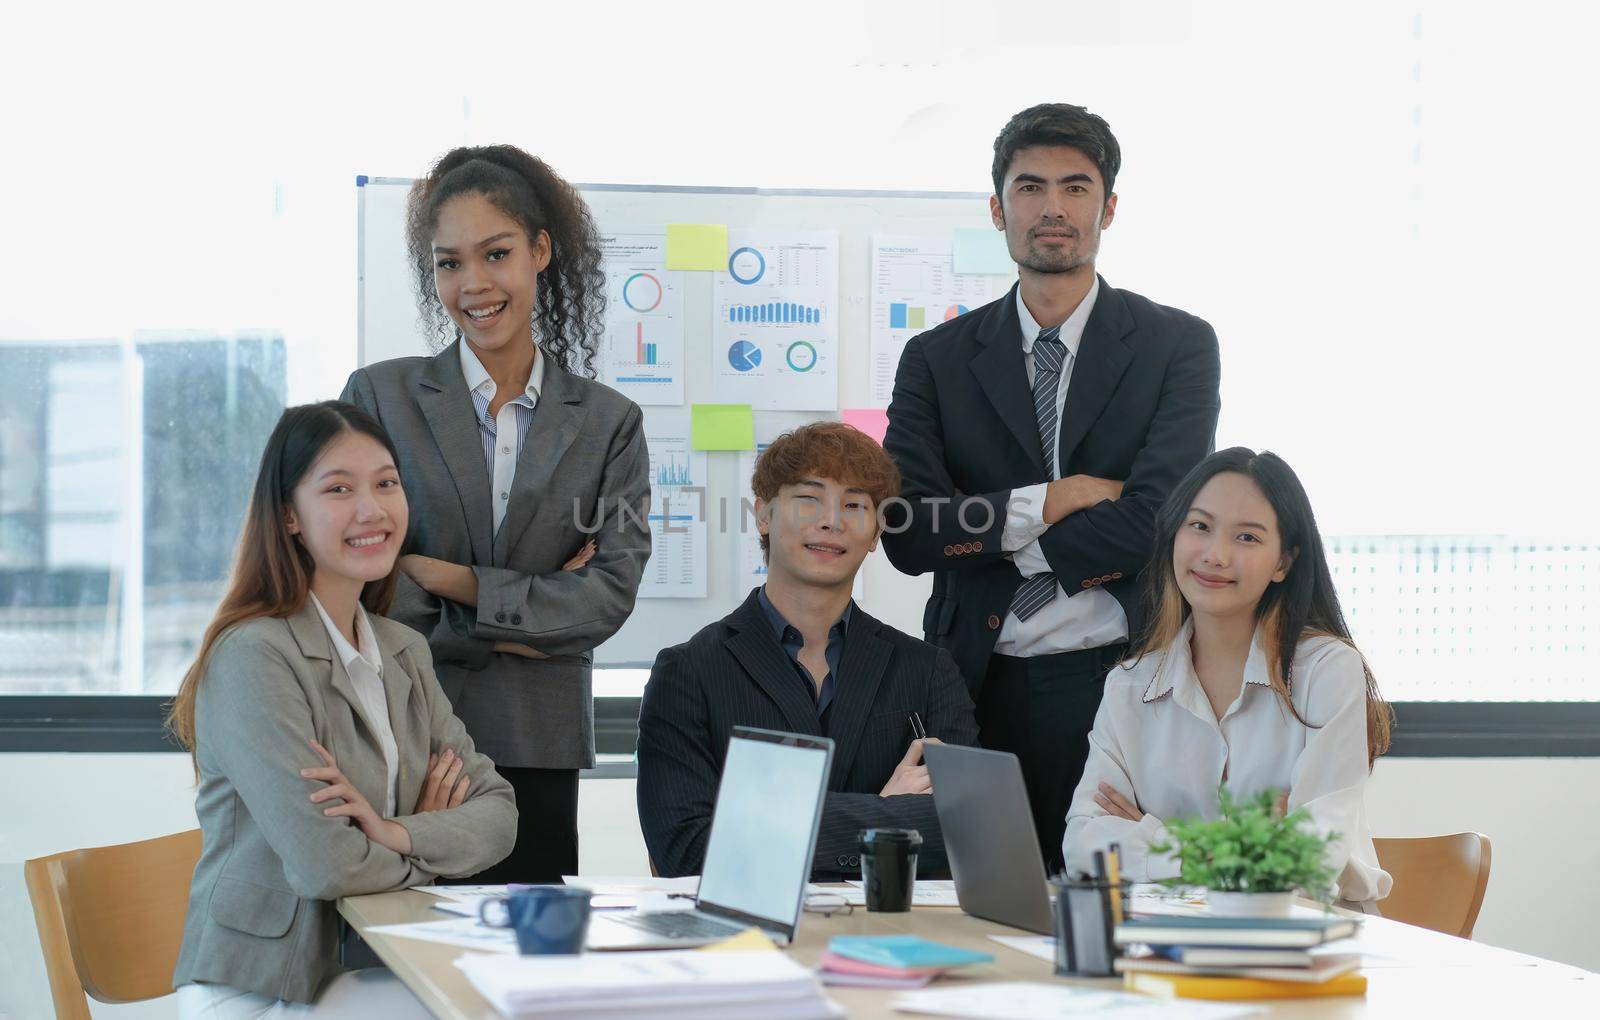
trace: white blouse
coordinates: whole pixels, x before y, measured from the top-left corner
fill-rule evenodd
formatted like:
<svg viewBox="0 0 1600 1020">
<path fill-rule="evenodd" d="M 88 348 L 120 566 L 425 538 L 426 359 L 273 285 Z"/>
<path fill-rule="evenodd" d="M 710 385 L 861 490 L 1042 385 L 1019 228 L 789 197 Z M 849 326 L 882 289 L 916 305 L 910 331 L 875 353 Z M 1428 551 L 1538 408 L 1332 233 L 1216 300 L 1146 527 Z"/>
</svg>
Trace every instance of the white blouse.
<svg viewBox="0 0 1600 1020">
<path fill-rule="evenodd" d="M 339 659 L 358 695 L 364 720 L 374 735 L 382 751 L 387 769 L 384 804 L 375 806 L 385 819 L 396 817 L 396 787 L 398 779 L 398 750 L 392 727 L 382 675 L 382 658 L 373 630 L 363 607 L 357 604 L 355 627 L 359 648 L 351 646 L 315 595 L 311 593 L 310 598 L 324 624 Z"/>
<path fill-rule="evenodd" d="M 1317 830 L 1341 834 L 1327 849 L 1342 899 L 1366 901 L 1387 897 L 1393 881 L 1378 865 L 1363 798 L 1368 777 L 1366 683 L 1359 652 L 1344 642 L 1326 637 L 1305 638 L 1296 649 L 1291 678 L 1291 700 L 1310 728 L 1293 719 L 1271 687 L 1259 630 L 1248 657 L 1239 695 L 1218 720 L 1192 665 L 1190 620 L 1169 649 L 1111 669 L 1090 738 L 1085 772 L 1069 807 L 1063 849 L 1069 870 L 1090 871 L 1093 852 L 1119 842 L 1122 875 L 1139 882 L 1178 877 L 1176 858 L 1149 852 L 1152 843 L 1170 842 L 1164 819 L 1219 816 L 1218 788 L 1224 777 L 1235 799 L 1251 798 L 1267 787 L 1289 790 L 1289 810 L 1306 807 Z M 1139 822 L 1109 815 L 1092 799 L 1102 781 L 1117 790 L 1145 814 Z"/>
</svg>

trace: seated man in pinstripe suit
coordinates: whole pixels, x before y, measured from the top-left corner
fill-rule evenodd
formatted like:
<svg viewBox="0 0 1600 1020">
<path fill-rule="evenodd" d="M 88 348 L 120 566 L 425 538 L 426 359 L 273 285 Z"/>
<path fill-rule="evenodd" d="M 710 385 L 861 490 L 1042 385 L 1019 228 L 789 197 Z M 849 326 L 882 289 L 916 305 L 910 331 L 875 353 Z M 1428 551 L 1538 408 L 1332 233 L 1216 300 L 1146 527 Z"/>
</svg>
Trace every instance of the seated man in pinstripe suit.
<svg viewBox="0 0 1600 1020">
<path fill-rule="evenodd" d="M 854 577 L 882 534 L 880 507 L 899 492 L 899 475 L 892 461 L 869 436 L 838 422 L 820 422 L 798 428 L 775 441 L 758 460 L 752 486 L 769 579 L 733 613 L 658 655 L 644 693 L 639 723 L 637 796 L 643 833 L 655 867 L 665 876 L 696 874 L 701 870 L 719 780 L 732 728 L 741 725 L 827 736 L 836 746 L 813 867 L 815 878 L 860 877 L 857 831 L 870 827 L 916 828 L 923 838 L 919 874 L 948 873 L 931 785 L 911 719 L 917 715 L 930 738 L 968 746 L 976 742 L 977 730 L 968 690 L 950 654 L 868 616 L 851 598 Z"/>
</svg>

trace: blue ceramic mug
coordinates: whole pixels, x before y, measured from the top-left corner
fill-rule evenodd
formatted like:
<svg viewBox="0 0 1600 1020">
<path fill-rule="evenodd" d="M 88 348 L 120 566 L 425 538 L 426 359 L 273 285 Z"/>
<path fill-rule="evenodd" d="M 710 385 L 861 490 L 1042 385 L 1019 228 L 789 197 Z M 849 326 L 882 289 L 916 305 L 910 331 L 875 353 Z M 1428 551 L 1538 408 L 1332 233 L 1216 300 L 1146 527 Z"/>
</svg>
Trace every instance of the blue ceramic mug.
<svg viewBox="0 0 1600 1020">
<path fill-rule="evenodd" d="M 488 899 L 480 904 L 479 917 L 481 923 L 493 927 L 509 927 L 515 930 L 520 953 L 524 955 L 579 954 L 584 950 L 590 917 L 590 893 L 587 889 L 562 885 L 520 885 L 509 887 L 507 896 Z M 491 919 L 491 909 L 499 910 L 503 916 Z"/>
</svg>

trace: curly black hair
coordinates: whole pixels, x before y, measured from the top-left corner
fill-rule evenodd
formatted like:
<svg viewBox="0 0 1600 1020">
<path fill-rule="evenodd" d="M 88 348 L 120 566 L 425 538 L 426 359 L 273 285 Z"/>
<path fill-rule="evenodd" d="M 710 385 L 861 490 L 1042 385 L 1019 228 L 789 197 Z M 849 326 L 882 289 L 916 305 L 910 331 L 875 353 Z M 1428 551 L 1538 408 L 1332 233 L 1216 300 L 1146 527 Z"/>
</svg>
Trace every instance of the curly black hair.
<svg viewBox="0 0 1600 1020">
<path fill-rule="evenodd" d="M 445 154 L 411 189 L 406 216 L 407 242 L 415 276 L 420 325 L 436 351 L 454 341 L 459 333 L 436 292 L 432 246 L 440 208 L 450 199 L 465 194 L 481 195 L 521 225 L 531 242 L 542 229 L 550 234 L 552 261 L 541 274 L 531 327 L 542 351 L 567 371 L 594 377 L 594 358 L 602 335 L 606 293 L 599 236 L 588 207 L 577 190 L 542 161 L 513 145 L 459 147 Z"/>
</svg>

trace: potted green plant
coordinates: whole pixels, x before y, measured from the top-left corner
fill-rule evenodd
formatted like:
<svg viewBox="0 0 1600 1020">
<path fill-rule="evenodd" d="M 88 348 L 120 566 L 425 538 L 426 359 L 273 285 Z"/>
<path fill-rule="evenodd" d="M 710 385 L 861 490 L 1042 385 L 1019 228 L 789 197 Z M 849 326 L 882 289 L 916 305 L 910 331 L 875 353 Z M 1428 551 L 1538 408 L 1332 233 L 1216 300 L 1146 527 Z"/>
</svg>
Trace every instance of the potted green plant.
<svg viewBox="0 0 1600 1020">
<path fill-rule="evenodd" d="M 1280 808 L 1278 790 L 1268 789 L 1245 801 L 1235 801 L 1225 785 L 1219 787 L 1220 816 L 1216 820 L 1189 819 L 1169 820 L 1165 826 L 1173 842 L 1151 845 L 1154 853 L 1173 853 L 1180 866 L 1180 875 L 1166 884 L 1206 887 L 1211 911 L 1218 916 L 1288 916 L 1296 889 L 1325 903 L 1331 902 L 1336 876 L 1325 860 L 1325 850 L 1338 834 L 1320 835 L 1309 825 L 1309 813 L 1303 808 L 1285 814 Z"/>
</svg>

